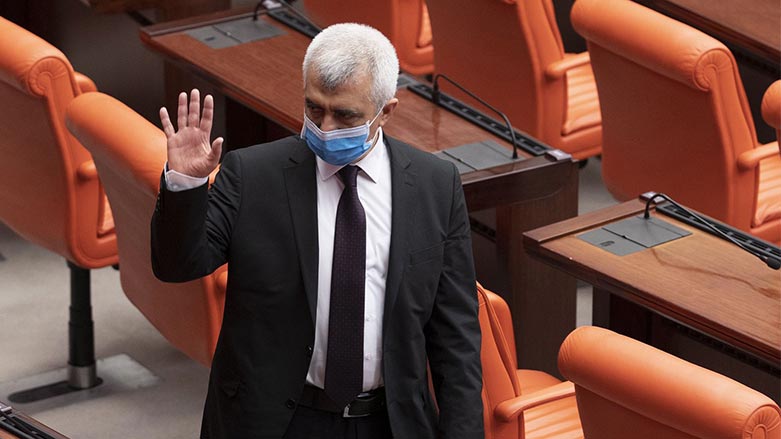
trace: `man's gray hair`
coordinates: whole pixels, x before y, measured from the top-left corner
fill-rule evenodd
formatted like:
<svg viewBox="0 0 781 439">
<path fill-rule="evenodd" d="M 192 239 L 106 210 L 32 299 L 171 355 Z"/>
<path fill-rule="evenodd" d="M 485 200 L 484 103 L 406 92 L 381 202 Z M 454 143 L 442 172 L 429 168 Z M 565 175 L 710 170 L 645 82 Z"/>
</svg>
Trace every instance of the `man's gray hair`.
<svg viewBox="0 0 781 439">
<path fill-rule="evenodd" d="M 378 111 L 395 95 L 399 68 L 399 62 L 394 48 L 388 39 L 379 31 L 369 26 L 353 23 L 343 23 L 329 26 L 317 35 L 308 46 L 303 63 L 304 84 L 306 85 L 306 74 L 312 69 L 326 90 L 335 90 L 361 74 L 368 74 L 372 80 L 372 88 L 369 96 Z"/>
</svg>

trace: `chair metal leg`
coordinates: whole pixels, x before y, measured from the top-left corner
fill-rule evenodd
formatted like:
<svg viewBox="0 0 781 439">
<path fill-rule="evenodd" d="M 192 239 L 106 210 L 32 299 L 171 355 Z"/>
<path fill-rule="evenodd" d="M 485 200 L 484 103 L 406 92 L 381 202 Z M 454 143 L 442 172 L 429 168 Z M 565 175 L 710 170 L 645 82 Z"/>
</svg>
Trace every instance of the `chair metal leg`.
<svg viewBox="0 0 781 439">
<path fill-rule="evenodd" d="M 69 328 L 68 386 L 77 389 L 84 389 L 93 387 L 99 384 L 95 363 L 94 336 L 91 303 L 90 271 L 76 265 L 69 261 L 68 266 L 70 270 L 71 298 Z"/>
</svg>

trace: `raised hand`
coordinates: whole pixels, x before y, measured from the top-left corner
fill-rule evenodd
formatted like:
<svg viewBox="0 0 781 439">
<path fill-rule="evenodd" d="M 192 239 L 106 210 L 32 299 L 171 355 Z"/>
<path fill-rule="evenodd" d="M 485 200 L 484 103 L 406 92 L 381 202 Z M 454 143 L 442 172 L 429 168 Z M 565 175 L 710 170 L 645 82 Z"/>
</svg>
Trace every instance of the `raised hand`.
<svg viewBox="0 0 781 439">
<path fill-rule="evenodd" d="M 196 88 L 190 92 L 189 106 L 186 92 L 180 93 L 178 100 L 177 123 L 179 131 L 175 131 L 166 108 L 162 107 L 160 111 L 160 118 L 167 140 L 168 169 L 193 177 L 206 177 L 216 168 L 220 158 L 223 138 L 219 137 L 210 143 L 210 138 L 213 120 L 214 104 L 212 96 L 208 94 L 204 100 L 202 116 L 200 112 L 200 93 Z"/>
</svg>

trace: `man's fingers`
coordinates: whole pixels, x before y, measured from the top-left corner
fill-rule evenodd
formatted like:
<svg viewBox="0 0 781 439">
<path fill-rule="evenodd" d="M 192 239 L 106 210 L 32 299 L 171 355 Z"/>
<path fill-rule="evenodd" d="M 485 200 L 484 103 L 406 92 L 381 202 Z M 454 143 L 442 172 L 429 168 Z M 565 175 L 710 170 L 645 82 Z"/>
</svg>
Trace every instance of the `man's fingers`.
<svg viewBox="0 0 781 439">
<path fill-rule="evenodd" d="M 167 138 L 171 138 L 175 134 L 174 127 L 173 127 L 168 113 L 166 107 L 161 107 L 159 111 L 160 121 L 161 119 L 162 128 Z"/>
<path fill-rule="evenodd" d="M 198 89 L 193 89 L 190 94 L 189 112 L 188 117 L 187 123 L 188 127 L 193 127 L 198 128 L 200 124 L 199 125 L 200 115 L 200 95 Z"/>
<path fill-rule="evenodd" d="M 177 115 L 177 130 L 181 130 L 187 127 L 187 94 L 184 92 L 180 93 L 178 98 Z"/>
<path fill-rule="evenodd" d="M 223 142 L 225 140 L 221 137 L 217 137 L 212 143 L 212 146 L 211 151 L 209 155 L 211 160 L 218 160 L 221 155 L 221 151 Z"/>
<path fill-rule="evenodd" d="M 214 103 L 212 95 L 207 95 L 204 100 L 203 109 L 203 114 L 201 119 L 200 126 L 201 130 L 205 133 L 206 137 L 209 138 L 212 127 L 213 119 L 213 115 Z"/>
</svg>

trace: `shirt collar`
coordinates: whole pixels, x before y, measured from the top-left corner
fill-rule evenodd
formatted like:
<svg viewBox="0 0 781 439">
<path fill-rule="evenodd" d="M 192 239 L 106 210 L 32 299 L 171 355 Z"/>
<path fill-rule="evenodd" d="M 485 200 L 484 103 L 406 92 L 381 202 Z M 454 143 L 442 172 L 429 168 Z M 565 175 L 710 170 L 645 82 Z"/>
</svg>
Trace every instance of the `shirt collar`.
<svg viewBox="0 0 781 439">
<path fill-rule="evenodd" d="M 372 182 L 377 183 L 377 177 L 380 175 L 379 172 L 383 163 L 388 161 L 387 151 L 384 144 L 384 139 L 382 127 L 378 127 L 376 141 L 372 148 L 363 158 L 356 162 L 351 164 L 360 167 L 363 172 L 367 175 Z M 326 181 L 339 171 L 344 165 L 333 165 L 326 162 L 316 155 L 316 161 L 319 175 L 322 181 Z"/>
</svg>

